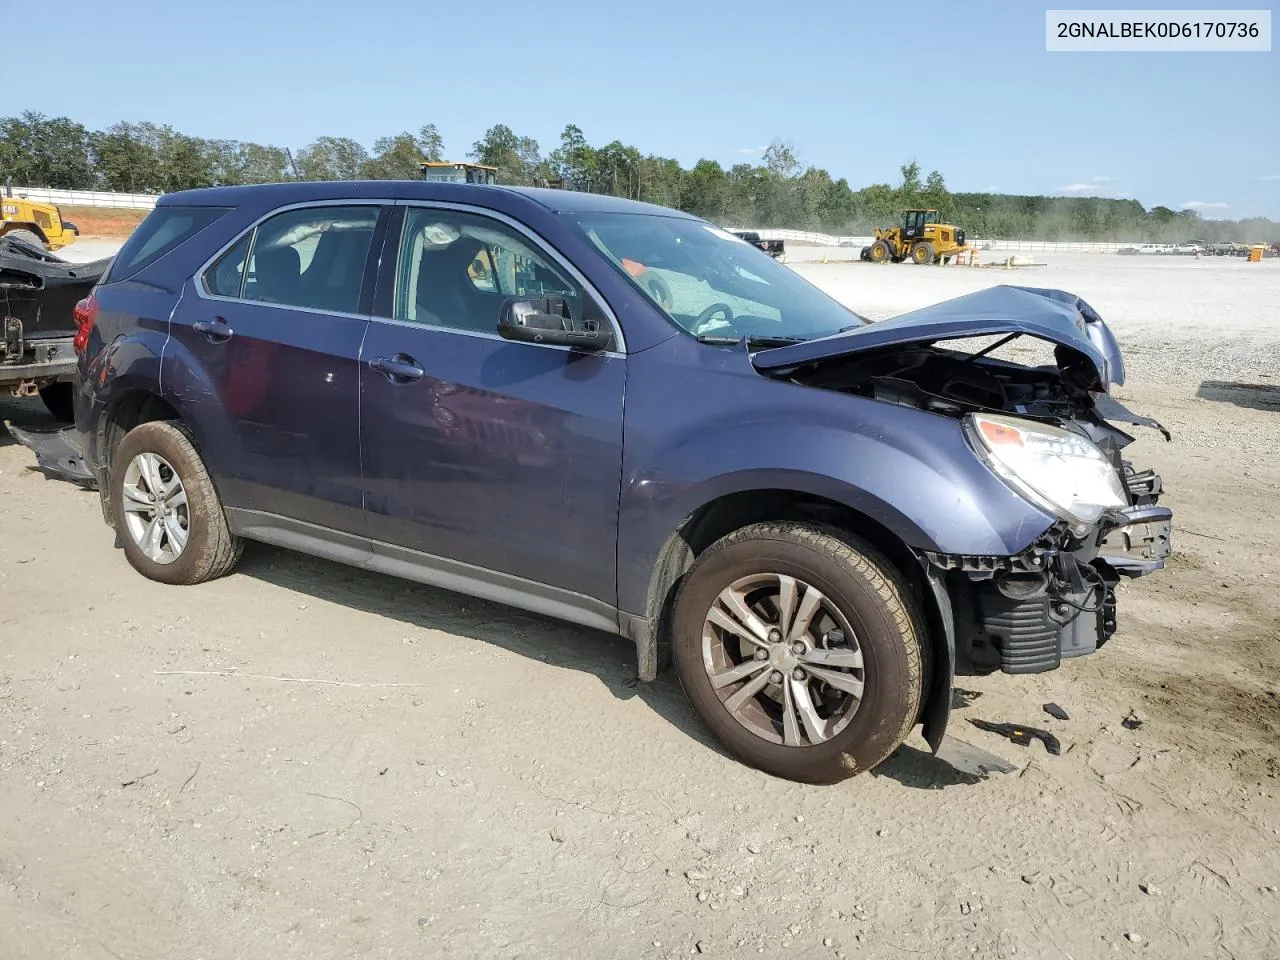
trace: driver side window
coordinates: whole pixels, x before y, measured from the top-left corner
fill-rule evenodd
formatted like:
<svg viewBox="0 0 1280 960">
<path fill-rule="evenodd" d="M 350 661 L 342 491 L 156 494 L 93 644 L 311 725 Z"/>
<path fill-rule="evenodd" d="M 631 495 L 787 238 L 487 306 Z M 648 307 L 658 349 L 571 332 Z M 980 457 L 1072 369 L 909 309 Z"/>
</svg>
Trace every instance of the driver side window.
<svg viewBox="0 0 1280 960">
<path fill-rule="evenodd" d="M 512 298 L 564 297 L 574 323 L 580 323 L 585 315 L 599 317 L 598 308 L 568 276 L 522 234 L 498 221 L 465 212 L 427 208 L 409 208 L 406 212 L 400 244 L 393 315 L 395 319 L 474 332 L 497 334 L 497 325 L 505 302 Z"/>
</svg>

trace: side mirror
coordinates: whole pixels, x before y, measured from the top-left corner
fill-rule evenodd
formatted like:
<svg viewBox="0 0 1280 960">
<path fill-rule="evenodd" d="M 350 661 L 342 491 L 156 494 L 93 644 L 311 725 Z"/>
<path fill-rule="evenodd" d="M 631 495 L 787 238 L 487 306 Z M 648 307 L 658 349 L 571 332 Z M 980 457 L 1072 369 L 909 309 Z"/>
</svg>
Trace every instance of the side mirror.
<svg viewBox="0 0 1280 960">
<path fill-rule="evenodd" d="M 561 296 L 536 299 L 511 298 L 505 302 L 498 324 L 499 335 L 508 340 L 570 347 L 591 352 L 606 350 L 612 342 L 612 331 L 594 321 L 585 322 L 582 329 L 576 329 L 566 302 Z"/>
</svg>

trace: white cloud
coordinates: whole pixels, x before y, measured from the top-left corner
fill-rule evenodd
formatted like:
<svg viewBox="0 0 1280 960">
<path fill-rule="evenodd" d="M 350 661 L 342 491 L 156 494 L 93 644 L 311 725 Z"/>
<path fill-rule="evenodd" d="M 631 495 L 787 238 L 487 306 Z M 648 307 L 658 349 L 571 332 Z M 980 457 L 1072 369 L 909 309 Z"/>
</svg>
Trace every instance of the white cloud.
<svg viewBox="0 0 1280 960">
<path fill-rule="evenodd" d="M 1224 202 L 1209 202 L 1197 200 L 1192 200 L 1181 203 L 1181 208 L 1191 210 L 1216 209 L 1224 209 L 1229 205 Z"/>
<path fill-rule="evenodd" d="M 737 150 L 738 153 L 744 155 L 756 155 L 763 154 L 766 150 L 768 146 L 760 146 L 758 147 L 744 147 Z"/>
<path fill-rule="evenodd" d="M 1082 192 L 1096 189 L 1092 183 L 1074 183 L 1056 188 L 1057 192 L 1070 193 Z"/>
<path fill-rule="evenodd" d="M 1106 176 L 1093 176 L 1092 181 L 1096 183 L 1100 183 L 1109 182 L 1115 179 L 1114 177 Z"/>
<path fill-rule="evenodd" d="M 1264 175 L 1257 178 L 1262 181 L 1280 181 L 1280 174 L 1273 174 L 1271 175 Z"/>
</svg>

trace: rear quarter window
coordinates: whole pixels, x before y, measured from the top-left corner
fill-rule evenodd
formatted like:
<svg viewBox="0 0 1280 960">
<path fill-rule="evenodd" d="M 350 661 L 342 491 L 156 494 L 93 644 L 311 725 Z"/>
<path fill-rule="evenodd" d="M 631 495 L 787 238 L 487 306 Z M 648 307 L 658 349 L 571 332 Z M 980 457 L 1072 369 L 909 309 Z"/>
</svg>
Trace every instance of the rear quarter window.
<svg viewBox="0 0 1280 960">
<path fill-rule="evenodd" d="M 207 227 L 232 209 L 221 207 L 164 205 L 156 207 L 134 231 L 115 257 L 104 281 L 110 282 L 128 278 Z"/>
</svg>

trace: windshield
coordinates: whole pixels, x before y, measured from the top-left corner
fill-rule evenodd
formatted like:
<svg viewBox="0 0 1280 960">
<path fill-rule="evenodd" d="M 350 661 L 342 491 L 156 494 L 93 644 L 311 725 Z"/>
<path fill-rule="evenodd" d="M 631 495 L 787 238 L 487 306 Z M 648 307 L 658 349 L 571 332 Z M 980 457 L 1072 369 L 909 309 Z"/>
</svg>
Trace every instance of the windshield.
<svg viewBox="0 0 1280 960">
<path fill-rule="evenodd" d="M 700 221 L 653 215 L 617 214 L 593 214 L 576 217 L 579 228 L 625 276 L 687 333 L 713 340 L 736 341 L 744 337 L 801 341 L 829 335 L 867 322 L 758 248 L 723 230 Z"/>
</svg>

